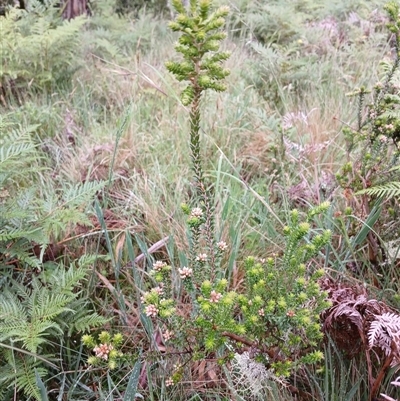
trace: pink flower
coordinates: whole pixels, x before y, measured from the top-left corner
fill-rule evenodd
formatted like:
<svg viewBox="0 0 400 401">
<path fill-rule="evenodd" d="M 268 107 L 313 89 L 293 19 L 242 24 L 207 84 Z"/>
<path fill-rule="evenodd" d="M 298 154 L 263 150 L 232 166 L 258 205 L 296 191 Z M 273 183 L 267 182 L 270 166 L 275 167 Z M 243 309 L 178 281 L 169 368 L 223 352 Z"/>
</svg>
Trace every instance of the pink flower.
<svg viewBox="0 0 400 401">
<path fill-rule="evenodd" d="M 155 271 L 159 271 L 166 266 L 168 265 L 166 263 L 161 261 L 158 261 L 153 264 L 153 268 Z"/>
<path fill-rule="evenodd" d="M 200 254 L 196 257 L 196 261 L 198 261 L 202 263 L 205 263 L 207 260 L 207 254 L 203 253 L 204 254 Z"/>
<path fill-rule="evenodd" d="M 146 298 L 149 294 L 149 292 L 145 292 L 141 297 L 141 299 L 140 297 L 142 303 L 145 303 L 146 302 Z"/>
<path fill-rule="evenodd" d="M 113 349 L 113 346 L 110 344 L 100 344 L 100 345 L 95 347 L 93 350 L 95 352 L 96 356 L 105 360 L 107 360 L 109 352 Z"/>
<path fill-rule="evenodd" d="M 163 337 L 165 341 L 168 341 L 173 337 L 174 333 L 168 329 L 163 332 Z"/>
<path fill-rule="evenodd" d="M 218 303 L 221 298 L 222 298 L 222 294 L 221 293 L 217 293 L 214 289 L 212 292 L 211 290 L 210 298 L 210 302 L 213 303 Z"/>
<path fill-rule="evenodd" d="M 217 246 L 220 251 L 225 251 L 228 247 L 229 246 L 225 243 L 227 242 L 221 241 L 217 243 Z"/>
<path fill-rule="evenodd" d="M 184 268 L 179 268 L 178 271 L 180 275 L 181 279 L 185 279 L 191 277 L 193 273 L 193 269 L 186 267 L 182 267 Z"/>
<path fill-rule="evenodd" d="M 202 217 L 203 213 L 202 209 L 198 207 L 194 208 L 191 211 L 190 217 L 195 217 L 199 218 Z"/>
<path fill-rule="evenodd" d="M 146 306 L 145 311 L 146 315 L 150 317 L 156 317 L 158 313 L 158 309 L 155 305 L 149 304 L 151 305 Z"/>
<path fill-rule="evenodd" d="M 163 283 L 160 283 L 159 286 L 158 286 L 154 288 L 153 287 L 153 291 L 155 291 L 158 295 L 162 295 L 164 292 Z"/>
</svg>

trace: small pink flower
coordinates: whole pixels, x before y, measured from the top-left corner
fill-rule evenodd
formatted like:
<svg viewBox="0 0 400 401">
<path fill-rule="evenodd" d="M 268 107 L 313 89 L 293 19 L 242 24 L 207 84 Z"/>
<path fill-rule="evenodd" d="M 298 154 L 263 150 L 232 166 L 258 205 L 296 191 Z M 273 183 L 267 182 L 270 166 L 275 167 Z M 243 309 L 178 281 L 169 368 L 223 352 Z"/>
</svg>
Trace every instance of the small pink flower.
<svg viewBox="0 0 400 401">
<path fill-rule="evenodd" d="M 109 360 L 108 359 L 109 352 L 113 349 L 113 346 L 110 344 L 100 344 L 100 345 L 95 347 L 93 350 L 95 352 L 96 356 L 105 360 Z"/>
<path fill-rule="evenodd" d="M 384 135 L 380 135 L 379 137 L 379 141 L 382 143 L 387 143 L 388 141 L 388 137 Z"/>
<path fill-rule="evenodd" d="M 160 283 L 159 286 L 158 286 L 154 288 L 153 287 L 153 291 L 154 291 L 159 295 L 163 295 L 164 292 L 163 283 Z"/>
<path fill-rule="evenodd" d="M 292 310 L 290 310 L 285 314 L 289 317 L 294 317 L 295 316 L 295 312 Z"/>
<path fill-rule="evenodd" d="M 146 315 L 150 317 L 156 317 L 158 313 L 158 309 L 155 305 L 149 304 L 151 305 L 146 306 L 145 311 Z"/>
<path fill-rule="evenodd" d="M 181 279 L 185 279 L 191 277 L 193 273 L 193 269 L 192 268 L 184 267 L 183 268 L 179 268 L 178 271 L 180 275 Z"/>
<path fill-rule="evenodd" d="M 171 331 L 167 329 L 163 333 L 163 337 L 165 341 L 169 341 L 173 336 L 174 335 L 173 331 Z"/>
<path fill-rule="evenodd" d="M 153 269 L 156 271 L 160 271 L 166 266 L 168 265 L 166 263 L 161 261 L 158 261 L 153 264 Z"/>
<path fill-rule="evenodd" d="M 198 261 L 202 263 L 205 263 L 207 260 L 207 254 L 203 253 L 204 254 L 200 254 L 196 257 L 196 261 Z"/>
<path fill-rule="evenodd" d="M 169 387 L 174 385 L 174 381 L 170 378 L 168 379 L 167 379 L 165 383 L 166 387 Z"/>
<path fill-rule="evenodd" d="M 142 303 L 145 303 L 146 302 L 146 298 L 149 294 L 149 292 L 145 292 L 141 297 L 140 299 Z"/>
<path fill-rule="evenodd" d="M 258 312 L 259 316 L 263 316 L 261 317 L 265 316 L 265 313 L 263 308 L 260 308 Z"/>
<path fill-rule="evenodd" d="M 222 294 L 221 293 L 217 293 L 217 292 L 213 290 L 212 292 L 211 290 L 210 298 L 210 302 L 213 303 L 218 303 L 221 298 L 222 298 Z"/>
<path fill-rule="evenodd" d="M 194 207 L 191 211 L 190 217 L 195 217 L 199 218 L 203 216 L 203 212 L 201 208 L 197 207 L 195 209 Z"/>
<path fill-rule="evenodd" d="M 221 241 L 217 243 L 217 246 L 220 251 L 225 251 L 228 247 L 229 246 L 225 243 L 227 242 Z"/>
</svg>

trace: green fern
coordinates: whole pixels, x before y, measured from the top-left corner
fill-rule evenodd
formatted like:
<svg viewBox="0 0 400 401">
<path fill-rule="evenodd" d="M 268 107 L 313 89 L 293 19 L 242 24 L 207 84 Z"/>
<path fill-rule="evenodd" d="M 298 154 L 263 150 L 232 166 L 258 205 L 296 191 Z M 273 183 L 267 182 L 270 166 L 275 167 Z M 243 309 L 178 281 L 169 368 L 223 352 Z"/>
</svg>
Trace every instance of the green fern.
<svg viewBox="0 0 400 401">
<path fill-rule="evenodd" d="M 81 301 L 76 301 L 69 306 L 75 310 L 75 314 L 67 313 L 62 314 L 60 317 L 63 323 L 63 329 L 67 332 L 68 336 L 71 336 L 73 332 L 86 332 L 90 329 L 103 326 L 105 322 L 105 319 L 96 313 L 89 314 L 87 310 L 81 308 Z M 78 307 L 81 309 L 76 309 Z"/>
<path fill-rule="evenodd" d="M 92 203 L 96 193 L 106 185 L 106 181 L 96 181 L 88 182 L 70 185 L 62 191 L 61 196 L 56 192 L 49 193 L 47 199 L 41 202 L 41 206 L 43 209 L 43 216 L 38 221 L 46 236 L 52 235 L 57 238 L 66 228 L 78 223 L 92 225 L 86 214 L 87 205 Z"/>
<path fill-rule="evenodd" d="M 2 354 L 6 363 L 0 366 L 0 387 L 5 389 L 10 387 L 23 388 L 24 390 L 24 394 L 28 397 L 32 397 L 37 400 L 41 399 L 39 390 L 36 384 L 36 377 L 35 370 L 41 379 L 46 376 L 47 370 L 41 366 L 41 362 L 30 356 L 26 356 L 14 352 L 10 350 L 8 350 Z"/>
<path fill-rule="evenodd" d="M 66 184 L 65 188 L 52 189 L 47 193 L 42 191 L 38 197 L 39 189 L 35 182 L 40 159 L 36 146 L 32 139 L 36 126 L 23 128 L 9 122 L 6 117 L 0 120 L 0 125 L 4 133 L 0 143 L 0 225 L 0 268 L 2 275 L 0 282 L 0 341 L 9 346 L 15 345 L 22 351 L 14 351 L 13 355 L 27 352 L 38 354 L 49 351 L 49 343 L 60 344 L 65 333 L 72 335 L 104 324 L 105 319 L 90 311 L 88 300 L 76 291 L 96 258 L 92 256 L 83 256 L 78 263 L 79 268 L 65 269 L 61 264 L 53 271 L 51 265 L 37 277 L 31 277 L 31 269 L 36 272 L 41 271 L 43 267 L 42 260 L 32 252 L 33 245 L 39 245 L 43 249 L 55 238 L 65 232 L 66 228 L 77 222 L 88 222 L 86 206 L 91 204 L 97 191 L 101 190 L 105 183 L 93 182 Z M 17 380 L 17 374 L 11 369 L 13 373 L 11 382 L 29 396 L 34 394 L 36 379 L 34 375 L 26 375 Z M 31 373 L 33 369 L 29 355 L 24 354 L 23 359 Z M 0 365 L 3 364 L 5 348 L 0 346 Z M 13 270 L 11 266 L 16 266 L 20 269 Z"/>
<path fill-rule="evenodd" d="M 59 237 L 69 228 L 77 223 L 91 224 L 87 216 L 87 208 L 92 202 L 96 193 L 104 187 L 105 182 L 89 182 L 74 184 L 65 184 L 64 189 L 52 188 L 46 193 L 37 187 L 34 180 L 40 167 L 40 156 L 32 139 L 36 126 L 16 127 L 4 118 L 0 120 L 0 127 L 3 131 L 4 135 L 0 143 L 0 268 L 14 264 L 25 265 L 35 269 L 41 269 L 41 260 L 31 253 L 33 244 L 37 244 L 43 249 L 53 240 Z"/>
<path fill-rule="evenodd" d="M 385 184 L 366 189 L 358 192 L 357 194 L 366 194 L 372 196 L 374 196 L 380 198 L 384 198 L 388 199 L 396 197 L 400 197 L 400 182 L 390 182 Z"/>
<path fill-rule="evenodd" d="M 69 82 L 72 75 L 79 66 L 80 62 L 79 51 L 80 53 L 79 32 L 86 21 L 82 16 L 69 21 L 62 21 L 59 17 L 57 9 L 49 2 L 45 5 L 36 0 L 31 0 L 29 4 L 29 11 L 16 9 L 10 9 L 2 19 L 2 32 L 0 43 L 2 50 L 0 57 L 0 84 L 5 90 L 9 96 L 17 95 L 25 90 L 30 89 L 41 91 L 51 88 L 60 84 Z"/>
<path fill-rule="evenodd" d="M 22 342 L 25 349 L 34 353 L 38 353 L 38 347 L 46 341 L 46 337 L 51 333 L 57 331 L 62 333 L 61 328 L 56 319 L 62 312 L 75 313 L 72 309 L 67 306 L 74 300 L 76 296 L 72 291 L 84 274 L 83 269 L 71 269 L 66 271 L 57 271 L 57 274 L 65 275 L 73 273 L 73 280 L 65 279 L 71 284 L 64 287 L 58 286 L 55 292 L 52 285 L 47 286 L 42 284 L 38 278 L 33 278 L 31 285 L 31 290 L 26 292 L 21 290 L 21 285 L 14 281 L 9 282 L 10 289 L 5 290 L 0 296 L 0 341 L 12 340 L 14 343 Z M 21 292 L 25 295 L 22 301 L 20 299 Z"/>
<path fill-rule="evenodd" d="M 28 285 L 19 283 L 14 280 L 7 280 L 0 288 L 0 340 L 4 345 L 0 345 L 0 386 L 15 386 L 28 397 L 40 398 L 39 391 L 36 381 L 35 370 L 41 378 L 46 377 L 48 373 L 47 366 L 42 359 L 34 358 L 33 354 L 57 357 L 60 352 L 58 348 L 64 341 L 65 335 L 71 336 L 75 333 L 87 331 L 92 327 L 104 325 L 108 321 L 90 310 L 89 301 L 78 289 L 88 273 L 88 269 L 82 266 L 77 267 L 71 266 L 68 270 L 61 265 L 53 270 L 44 271 L 37 277 L 33 277 Z"/>
</svg>

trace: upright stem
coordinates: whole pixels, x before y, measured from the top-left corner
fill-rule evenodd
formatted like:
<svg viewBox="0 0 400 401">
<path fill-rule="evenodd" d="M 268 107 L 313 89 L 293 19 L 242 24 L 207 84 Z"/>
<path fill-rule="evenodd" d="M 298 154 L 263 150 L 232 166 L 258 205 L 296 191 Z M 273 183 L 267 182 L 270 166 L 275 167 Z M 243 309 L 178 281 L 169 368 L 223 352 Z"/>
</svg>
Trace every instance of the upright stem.
<svg viewBox="0 0 400 401">
<path fill-rule="evenodd" d="M 196 194 L 198 198 L 202 199 L 202 193 L 201 188 L 204 187 L 204 180 L 202 167 L 201 162 L 200 139 L 200 122 L 201 116 L 200 112 L 201 88 L 197 87 L 195 90 L 194 100 L 193 101 L 190 112 L 190 144 L 192 161 L 193 165 L 192 165 L 194 172 L 194 177 L 196 181 Z"/>
<path fill-rule="evenodd" d="M 196 196 L 200 201 L 205 210 L 205 221 L 204 225 L 206 241 L 208 250 L 210 266 L 211 266 L 210 277 L 211 281 L 215 275 L 215 262 L 214 213 L 214 209 L 212 191 L 212 186 L 206 182 L 204 178 L 201 160 L 200 133 L 200 123 L 201 119 L 200 104 L 202 89 L 196 85 L 194 87 L 194 97 L 190 112 L 190 143 L 191 153 L 195 182 L 195 190 Z"/>
</svg>

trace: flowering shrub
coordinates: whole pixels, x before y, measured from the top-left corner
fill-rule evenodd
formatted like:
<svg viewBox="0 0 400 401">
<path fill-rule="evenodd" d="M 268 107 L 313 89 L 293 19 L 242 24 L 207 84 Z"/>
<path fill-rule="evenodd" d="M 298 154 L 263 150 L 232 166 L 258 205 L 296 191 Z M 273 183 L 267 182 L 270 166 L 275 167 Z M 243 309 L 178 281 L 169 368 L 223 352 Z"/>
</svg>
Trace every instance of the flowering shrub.
<svg viewBox="0 0 400 401">
<path fill-rule="evenodd" d="M 321 361 L 323 354 L 317 349 L 322 335 L 320 328 L 319 315 L 328 306 L 327 293 L 320 289 L 318 281 L 325 272 L 317 263 L 319 253 L 329 243 L 331 235 L 329 230 L 312 229 L 313 218 L 328 211 L 329 203 L 324 203 L 311 209 L 306 215 L 302 215 L 296 210 L 292 211 L 288 224 L 283 231 L 285 242 L 283 253 L 260 260 L 249 256 L 240 267 L 244 275 L 243 288 L 233 289 L 226 277 L 224 257 L 229 251 L 229 246 L 217 233 L 214 221 L 213 185 L 207 181 L 203 174 L 200 142 L 201 102 L 203 92 L 208 89 L 219 91 L 225 90 L 223 80 L 230 72 L 220 64 L 230 56 L 228 52 L 219 52 L 219 42 L 227 35 L 221 31 L 229 8 L 221 7 L 213 12 L 211 0 L 192 0 L 186 8 L 181 0 L 172 0 L 178 14 L 176 21 L 170 24 L 171 29 L 182 34 L 174 48 L 183 55 L 183 62 L 171 61 L 166 63 L 167 69 L 176 76 L 179 81 L 188 81 L 181 94 L 182 103 L 189 107 L 190 133 L 190 145 L 195 186 L 190 205 L 182 204 L 182 211 L 186 215 L 189 235 L 189 246 L 186 264 L 174 268 L 164 261 L 158 260 L 153 264 L 149 277 L 148 287 L 141 297 L 142 322 L 152 322 L 152 337 L 159 347 L 163 341 L 166 355 L 172 355 L 178 361 L 164 383 L 167 388 L 181 381 L 185 371 L 192 361 L 202 361 L 211 359 L 221 364 L 228 364 L 237 352 L 247 352 L 261 364 L 271 377 L 286 377 L 303 364 L 312 364 Z M 99 362 L 107 354 L 111 360 L 111 351 L 103 344 L 94 346 L 93 340 L 91 344 L 96 355 L 92 362 Z"/>
<path fill-rule="evenodd" d="M 321 290 L 318 281 L 325 273 L 313 260 L 330 240 L 331 234 L 329 230 L 313 233 L 311 229 L 311 222 L 315 216 L 325 212 L 329 207 L 329 203 L 324 203 L 311 209 L 302 222 L 298 210 L 292 210 L 290 224 L 284 228 L 286 246 L 282 256 L 275 255 L 264 260 L 248 257 L 243 266 L 245 277 L 244 289 L 239 292 L 231 290 L 229 283 L 223 276 L 223 266 L 218 265 L 217 275 L 210 275 L 211 267 L 206 253 L 201 253 L 192 260 L 192 266 L 179 267 L 175 273 L 166 263 L 159 261 L 153 264 L 152 274 L 156 285 L 142 296 L 143 312 L 152 319 L 154 326 L 159 328 L 168 347 L 191 354 L 194 359 L 203 359 L 219 353 L 221 362 L 230 358 L 232 348 L 238 350 L 251 349 L 272 375 L 279 377 L 286 376 L 303 364 L 311 364 L 321 361 L 323 354 L 317 349 L 322 338 L 319 316 L 322 311 L 330 305 L 327 300 L 327 293 Z M 193 209 L 188 217 L 188 223 L 192 236 L 203 233 L 201 220 L 193 226 Z M 171 294 L 171 282 L 174 275 L 179 276 L 184 290 L 178 294 Z M 221 241 L 216 244 L 216 259 L 221 260 L 222 253 L 227 251 L 227 244 Z M 197 235 L 196 247 L 201 245 L 201 235 Z"/>
<path fill-rule="evenodd" d="M 98 341 L 95 340 L 92 335 L 83 335 L 82 340 L 83 344 L 92 350 L 94 354 L 88 358 L 88 363 L 89 365 L 106 367 L 112 370 L 116 368 L 119 360 L 123 357 L 123 353 L 119 350 L 123 342 L 123 338 L 122 334 L 116 333 L 112 337 L 110 333 L 103 331 L 98 336 Z"/>
<path fill-rule="evenodd" d="M 190 106 L 190 141 L 194 174 L 196 186 L 193 199 L 194 207 L 183 204 L 182 209 L 187 216 L 190 249 L 187 266 L 178 267 L 175 272 L 172 267 L 161 261 L 155 262 L 151 272 L 155 285 L 142 296 L 143 312 L 162 333 L 164 343 L 175 355 L 180 353 L 194 360 L 203 360 L 218 355 L 218 360 L 223 364 L 233 357 L 232 350 L 240 351 L 249 350 L 273 377 L 287 376 L 302 364 L 311 364 L 321 361 L 323 354 L 318 349 L 318 344 L 322 337 L 318 315 L 330 304 L 326 300 L 327 294 L 319 288 L 318 280 L 325 272 L 312 261 L 330 240 L 330 231 L 313 232 L 311 224 L 314 217 L 327 211 L 329 204 L 325 203 L 311 209 L 302 222 L 299 212 L 295 210 L 291 213 L 290 222 L 284 229 L 286 244 L 283 254 L 260 260 L 250 257 L 245 260 L 243 267 L 245 277 L 244 286 L 240 291 L 231 289 L 222 264 L 223 256 L 229 249 L 228 244 L 218 238 L 214 226 L 212 185 L 206 182 L 202 173 L 200 146 L 200 102 L 203 91 L 207 89 L 222 91 L 226 89 L 221 81 L 230 73 L 220 65 L 230 54 L 218 51 L 218 43 L 226 36 L 221 30 L 228 10 L 225 6 L 211 13 L 211 0 L 191 1 L 187 10 L 179 0 L 174 0 L 173 4 L 179 14 L 175 22 L 170 25 L 173 30 L 183 33 L 176 46 L 176 50 L 183 55 L 184 62 L 167 62 L 166 67 L 181 81 L 189 81 L 181 96 L 183 104 Z M 183 365 L 177 365 L 165 384 L 169 386 L 182 379 Z M 172 292 L 172 284 L 177 276 L 181 283 L 180 291 Z"/>
</svg>

